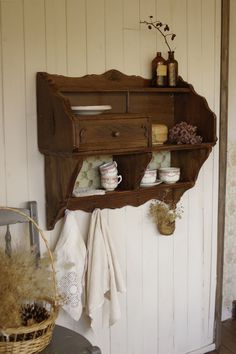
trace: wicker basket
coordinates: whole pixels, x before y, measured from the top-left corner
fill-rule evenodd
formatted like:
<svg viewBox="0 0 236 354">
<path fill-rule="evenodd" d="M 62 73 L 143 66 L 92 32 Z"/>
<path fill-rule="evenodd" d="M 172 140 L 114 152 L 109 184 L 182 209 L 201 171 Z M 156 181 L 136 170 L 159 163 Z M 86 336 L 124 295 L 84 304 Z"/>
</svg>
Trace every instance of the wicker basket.
<svg viewBox="0 0 236 354">
<path fill-rule="evenodd" d="M 9 353 L 16 354 L 28 354 L 37 353 L 41 351 L 50 343 L 52 336 L 53 330 L 58 313 L 59 307 L 59 298 L 57 290 L 56 281 L 55 269 L 54 265 L 53 256 L 51 252 L 47 241 L 42 231 L 39 227 L 37 223 L 30 217 L 24 213 L 16 209 L 11 208 L 7 207 L 0 207 L 0 210 L 6 210 L 14 212 L 23 216 L 35 226 L 44 242 L 46 246 L 50 259 L 53 276 L 54 298 L 35 299 L 41 303 L 39 304 L 46 308 L 50 316 L 45 320 L 39 323 L 28 326 L 23 326 L 16 328 L 8 328 L 0 329 L 0 352 L 5 354 Z"/>
</svg>

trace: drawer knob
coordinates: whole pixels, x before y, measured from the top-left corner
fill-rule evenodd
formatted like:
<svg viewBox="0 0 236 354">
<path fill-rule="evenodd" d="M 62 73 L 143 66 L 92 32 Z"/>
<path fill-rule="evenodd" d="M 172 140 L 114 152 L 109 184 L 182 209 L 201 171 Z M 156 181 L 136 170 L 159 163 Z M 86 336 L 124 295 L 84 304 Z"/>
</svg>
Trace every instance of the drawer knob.
<svg viewBox="0 0 236 354">
<path fill-rule="evenodd" d="M 80 134 L 80 142 L 82 143 L 84 139 L 84 137 L 86 130 L 87 129 L 83 128 L 80 130 L 79 136 Z"/>
<path fill-rule="evenodd" d="M 119 137 L 120 136 L 120 132 L 118 131 L 114 131 L 113 133 L 112 131 L 112 136 L 115 137 Z"/>
</svg>

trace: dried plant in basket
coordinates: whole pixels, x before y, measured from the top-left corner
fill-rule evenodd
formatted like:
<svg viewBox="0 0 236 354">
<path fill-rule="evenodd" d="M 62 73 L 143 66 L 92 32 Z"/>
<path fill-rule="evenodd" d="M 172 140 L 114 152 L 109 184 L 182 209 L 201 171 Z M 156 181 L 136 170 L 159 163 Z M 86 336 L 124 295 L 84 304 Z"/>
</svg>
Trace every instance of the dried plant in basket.
<svg viewBox="0 0 236 354">
<path fill-rule="evenodd" d="M 0 264 L 1 268 L 0 277 L 0 353 L 4 353 L 20 354 L 18 353 L 31 354 L 41 352 L 51 341 L 53 330 L 60 306 L 60 298 L 58 294 L 53 256 L 42 230 L 36 222 L 29 216 L 22 211 L 13 208 L 0 206 L 0 211 L 4 210 L 21 215 L 35 226 L 46 247 L 48 256 L 36 261 L 35 254 L 30 252 L 19 249 L 7 256 L 1 249 L 0 252 Z"/>
<path fill-rule="evenodd" d="M 49 263 L 50 263 L 49 258 L 45 257 L 39 260 L 36 266 L 36 260 L 34 252 L 25 251 L 20 249 L 12 252 L 11 258 L 2 250 L 0 250 L 0 305 L 0 328 L 17 327 L 24 324 L 22 317 L 22 311 L 26 305 L 31 303 L 38 299 L 42 299 L 46 297 L 53 298 L 54 292 L 52 274 Z"/>
<path fill-rule="evenodd" d="M 181 217 L 183 213 L 183 208 L 182 206 L 178 207 L 174 204 L 175 205 L 168 204 L 164 202 L 156 200 L 150 204 L 149 213 L 152 219 L 156 224 L 160 234 L 165 235 L 172 235 L 175 229 L 175 223 L 176 219 L 181 218 Z"/>
</svg>

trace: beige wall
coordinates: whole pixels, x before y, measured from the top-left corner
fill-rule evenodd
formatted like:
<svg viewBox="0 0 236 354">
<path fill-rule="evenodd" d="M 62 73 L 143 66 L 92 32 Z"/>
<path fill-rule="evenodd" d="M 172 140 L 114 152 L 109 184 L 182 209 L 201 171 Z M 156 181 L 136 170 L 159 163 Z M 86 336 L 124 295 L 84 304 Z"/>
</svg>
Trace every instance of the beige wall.
<svg viewBox="0 0 236 354">
<path fill-rule="evenodd" d="M 0 84 L 0 204 L 22 206 L 28 200 L 38 200 L 40 225 L 44 225 L 45 217 L 44 177 L 43 156 L 38 152 L 37 143 L 35 76 L 37 70 L 76 76 L 91 73 L 101 73 L 113 67 L 126 73 L 150 77 L 150 63 L 157 50 L 167 51 L 160 36 L 140 26 L 139 21 L 151 14 L 170 25 L 176 34 L 176 57 L 179 62 L 180 76 L 192 83 L 197 92 L 205 96 L 212 110 L 219 114 L 220 14 L 220 0 L 51 0 L 1 0 Z M 216 267 L 218 146 L 216 146 L 201 171 L 195 187 L 183 196 L 184 216 L 178 223 L 174 237 L 161 237 L 148 217 L 148 203 L 138 208 L 128 207 L 107 212 L 118 254 L 127 285 L 127 293 L 121 297 L 122 320 L 110 329 L 101 327 L 96 336 L 89 331 L 86 320 L 75 323 L 62 313 L 60 317 L 60 323 L 79 331 L 101 347 L 104 354 L 170 354 L 203 353 L 213 348 L 214 310 Z M 52 246 L 56 243 L 60 222 L 54 231 L 46 233 Z M 81 225 L 85 234 L 89 223 L 89 214 L 81 213 Z"/>
</svg>

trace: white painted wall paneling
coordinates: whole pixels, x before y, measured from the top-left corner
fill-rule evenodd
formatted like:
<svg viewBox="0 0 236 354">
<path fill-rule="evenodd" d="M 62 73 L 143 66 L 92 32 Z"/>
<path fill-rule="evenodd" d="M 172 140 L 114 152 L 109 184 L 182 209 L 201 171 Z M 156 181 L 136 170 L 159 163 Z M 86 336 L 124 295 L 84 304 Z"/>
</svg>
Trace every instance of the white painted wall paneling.
<svg viewBox="0 0 236 354">
<path fill-rule="evenodd" d="M 21 2 L 17 1 L 1 1 L 2 45 L 2 71 L 3 106 L 4 124 L 5 156 L 6 168 L 6 176 L 7 182 L 6 186 L 7 198 L 7 202 L 12 205 L 22 203 L 28 196 L 28 175 L 27 152 L 26 119 L 25 121 L 25 74 L 24 51 L 23 24 L 23 10 Z"/>
<path fill-rule="evenodd" d="M 86 0 L 67 0 L 66 4 L 67 24 L 67 50 L 68 76 L 82 76 L 86 74 L 87 70 L 87 41 L 86 14 L 87 10 L 86 5 Z"/>
<path fill-rule="evenodd" d="M 158 19 L 168 23 L 177 35 L 175 42 L 181 77 L 193 83 L 196 90 L 205 95 L 214 111 L 218 111 L 219 84 L 220 0 L 201 1 L 185 0 L 168 0 L 164 2 L 159 0 L 125 0 L 117 2 L 113 0 L 78 0 L 38 0 L 12 1 L 1 0 L 1 70 L 0 101 L 2 107 L 0 111 L 1 140 L 0 163 L 0 204 L 13 204 L 17 206 L 30 199 L 38 200 L 40 220 L 44 225 L 44 193 L 43 160 L 37 149 L 35 79 L 36 72 L 45 70 L 49 72 L 75 76 L 90 73 L 101 73 L 108 69 L 115 68 L 128 74 L 150 77 L 150 63 L 158 49 L 166 52 L 162 39 L 158 34 L 143 27 L 138 23 L 152 14 Z M 185 212 L 182 219 L 178 221 L 174 237 L 161 237 L 147 215 L 149 202 L 139 208 L 127 207 L 107 212 L 109 224 L 112 230 L 122 268 L 127 284 L 127 293 L 121 296 L 122 319 L 110 329 L 101 328 L 96 335 L 90 332 L 85 317 L 77 324 L 62 312 L 58 322 L 83 333 L 93 342 L 101 346 L 104 354 L 144 354 L 148 353 L 163 354 L 185 354 L 192 350 L 196 353 L 199 348 L 212 343 L 214 310 L 216 234 L 217 182 L 217 152 L 206 162 L 195 188 L 185 194 L 182 200 Z M 81 227 L 85 236 L 89 221 L 89 214 L 81 212 L 79 216 Z M 62 223 L 57 224 L 55 231 L 46 234 L 54 246 Z"/>
<path fill-rule="evenodd" d="M 5 142 L 4 129 L 5 131 L 4 124 L 4 117 L 3 96 L 3 73 L 2 52 L 2 45 L 3 41 L 2 36 L 2 28 L 0 28 L 0 39 L 1 43 L 0 48 L 0 83 L 1 81 L 0 90 L 0 108 L 1 106 L 0 115 L 0 167 L 0 199 L 4 206 L 5 205 L 7 196 L 6 197 L 7 192 L 6 187 L 6 167 L 5 162 L 6 164 L 5 157 L 6 153 L 5 152 Z M 0 6 L 0 14 L 1 24 L 2 22 L 2 11 Z"/>
</svg>

